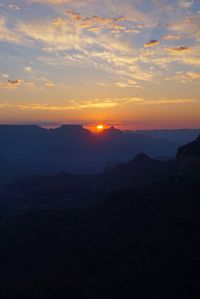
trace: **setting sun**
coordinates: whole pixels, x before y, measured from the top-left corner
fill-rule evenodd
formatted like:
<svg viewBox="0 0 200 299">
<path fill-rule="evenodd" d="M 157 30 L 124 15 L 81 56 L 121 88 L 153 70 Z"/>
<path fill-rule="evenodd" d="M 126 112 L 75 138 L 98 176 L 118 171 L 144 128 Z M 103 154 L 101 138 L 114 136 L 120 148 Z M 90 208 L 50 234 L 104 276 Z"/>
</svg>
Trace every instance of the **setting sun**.
<svg viewBox="0 0 200 299">
<path fill-rule="evenodd" d="M 97 125 L 96 128 L 99 132 L 100 131 L 104 129 L 104 125 L 100 124 L 101 125 Z"/>
</svg>

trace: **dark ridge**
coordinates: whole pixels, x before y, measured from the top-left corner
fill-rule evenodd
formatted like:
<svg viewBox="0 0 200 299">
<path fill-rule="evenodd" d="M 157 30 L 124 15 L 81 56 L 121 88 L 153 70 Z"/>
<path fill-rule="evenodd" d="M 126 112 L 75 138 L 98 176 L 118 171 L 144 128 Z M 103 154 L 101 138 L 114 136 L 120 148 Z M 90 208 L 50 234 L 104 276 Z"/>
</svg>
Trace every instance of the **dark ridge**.
<svg viewBox="0 0 200 299">
<path fill-rule="evenodd" d="M 107 165 L 114 165 L 127 163 L 131 158 L 139 153 L 144 153 L 154 158 L 161 157 L 169 157 L 169 159 L 175 158 L 177 152 L 177 148 L 183 144 L 182 142 L 178 143 L 173 142 L 159 138 L 156 138 L 137 133 L 131 134 L 118 130 L 113 127 L 95 135 L 80 125 L 66 124 L 59 128 L 51 129 L 42 128 L 36 125 L 0 125 L 0 156 L 6 159 L 10 165 L 9 171 L 7 171 L 6 182 L 12 182 L 13 178 L 17 175 L 19 179 L 32 174 L 40 174 L 51 175 L 62 172 L 77 174 L 98 174 L 107 169 Z M 0 167 L 0 185 L 6 181 L 3 179 L 5 171 Z"/>
<path fill-rule="evenodd" d="M 196 140 L 186 145 L 181 147 L 178 152 L 178 156 L 187 156 L 200 157 L 200 135 Z"/>
<path fill-rule="evenodd" d="M 5 198 L 5 205 L 0 207 L 1 221 L 7 211 L 11 217 L 15 213 L 16 218 L 0 228 L 0 298 L 11 299 L 48 299 L 52 298 L 61 299 L 65 298 L 84 299 L 144 299 L 148 298 L 165 299 L 194 299 L 199 298 L 200 290 L 199 278 L 200 258 L 200 240 L 199 236 L 200 226 L 200 177 L 195 176 L 196 157 L 191 159 L 195 163 L 189 165 L 189 172 L 194 172 L 192 177 L 168 173 L 174 161 L 163 162 L 152 159 L 142 153 L 129 162 L 97 176 L 80 176 L 63 174 L 51 176 L 37 176 L 8 186 L 8 192 Z M 93 207 L 73 208 L 61 208 L 54 204 L 58 202 L 59 198 L 65 201 L 72 198 L 76 191 L 79 199 L 85 192 L 85 200 L 91 199 L 93 193 L 99 194 L 101 201 Z M 198 139 L 195 143 L 195 154 L 200 145 Z M 180 157 L 183 164 L 189 159 Z M 109 193 L 103 194 L 105 187 L 109 189 Z M 13 200 L 16 195 L 18 200 Z"/>
<path fill-rule="evenodd" d="M 85 130 L 82 125 L 78 125 L 68 124 L 70 125 L 65 124 L 63 125 L 62 125 L 58 128 L 53 129 L 56 130 L 64 130 L 69 131 L 67 130 L 80 131 Z"/>
<path fill-rule="evenodd" d="M 123 133 L 124 132 L 120 130 L 115 128 L 116 127 L 111 126 L 113 127 L 107 128 L 109 129 L 104 129 L 103 131 L 98 134 L 98 136 L 121 136 Z"/>
<path fill-rule="evenodd" d="M 144 153 L 141 153 L 137 155 L 131 160 L 134 161 L 145 161 L 152 160 L 148 155 Z"/>
</svg>

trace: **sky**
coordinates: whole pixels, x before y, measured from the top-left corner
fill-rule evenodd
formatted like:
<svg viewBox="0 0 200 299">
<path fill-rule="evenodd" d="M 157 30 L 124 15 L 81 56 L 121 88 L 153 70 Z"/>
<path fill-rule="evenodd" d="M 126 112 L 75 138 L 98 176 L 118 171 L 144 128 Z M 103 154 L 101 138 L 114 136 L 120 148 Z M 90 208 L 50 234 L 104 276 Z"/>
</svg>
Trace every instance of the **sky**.
<svg viewBox="0 0 200 299">
<path fill-rule="evenodd" d="M 141 129 L 168 128 L 195 128 L 200 127 L 200 0 L 80 0 L 0 0 L 0 123 L 35 123 L 51 125 L 66 123 L 76 123 L 90 125 L 101 123 L 122 128 Z"/>
</svg>

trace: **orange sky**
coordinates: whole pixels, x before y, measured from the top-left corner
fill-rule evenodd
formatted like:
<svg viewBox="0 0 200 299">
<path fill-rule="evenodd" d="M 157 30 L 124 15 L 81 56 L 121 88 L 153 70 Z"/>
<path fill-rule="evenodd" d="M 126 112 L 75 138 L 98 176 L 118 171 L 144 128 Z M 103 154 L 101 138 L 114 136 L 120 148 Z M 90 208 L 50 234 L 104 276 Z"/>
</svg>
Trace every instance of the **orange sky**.
<svg viewBox="0 0 200 299">
<path fill-rule="evenodd" d="M 200 13 L 199 1 L 179 0 L 148 1 L 132 0 L 119 1 L 117 6 L 114 0 L 91 1 L 65 0 L 22 0 L 0 1 L 0 123 L 71 123 L 92 124 L 103 123 L 109 126 L 113 124 L 118 127 L 135 129 L 200 127 L 200 36 L 199 32 Z"/>
</svg>

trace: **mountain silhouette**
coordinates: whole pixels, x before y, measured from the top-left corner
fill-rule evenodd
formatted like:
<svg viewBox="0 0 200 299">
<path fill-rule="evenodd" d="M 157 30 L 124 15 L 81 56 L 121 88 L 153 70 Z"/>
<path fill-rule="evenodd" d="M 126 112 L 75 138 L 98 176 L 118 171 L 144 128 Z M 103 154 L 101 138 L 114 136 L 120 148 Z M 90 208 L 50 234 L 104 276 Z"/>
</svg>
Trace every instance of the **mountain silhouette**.
<svg viewBox="0 0 200 299">
<path fill-rule="evenodd" d="M 195 141 L 184 146 L 179 149 L 177 154 L 176 171 L 177 175 L 195 179 L 200 178 L 200 135 Z"/>
<path fill-rule="evenodd" d="M 93 206 L 100 202 L 106 197 L 108 192 L 121 189 L 137 187 L 147 185 L 159 180 L 168 175 L 172 172 L 174 165 L 174 160 L 168 161 L 159 161 L 151 158 L 144 154 L 139 154 L 129 162 L 121 165 L 97 175 L 77 175 L 62 173 L 51 176 L 38 175 L 30 176 L 26 178 L 7 185 L 1 193 L 1 202 L 16 215 L 19 215 L 25 211 L 36 208 L 77 208 Z"/>
<path fill-rule="evenodd" d="M 35 125 L 0 125 L 0 156 L 4 158 L 13 168 L 13 172 L 18 169 L 17 174 L 19 179 L 29 175 L 41 174 L 48 175 L 64 172 L 75 174 L 94 174 L 101 173 L 109 165 L 119 163 L 126 163 L 134 156 L 142 152 L 154 158 L 167 159 L 171 159 L 175 158 L 178 147 L 185 144 L 185 140 L 192 141 L 191 136 L 197 134 L 197 130 L 189 131 L 186 135 L 180 130 L 179 134 L 186 137 L 181 139 L 176 142 L 173 138 L 168 140 L 165 136 L 169 137 L 174 134 L 172 132 L 167 135 L 165 131 L 160 131 L 158 136 L 154 135 L 150 136 L 148 132 L 129 132 L 121 131 L 112 127 L 103 131 L 98 134 L 93 134 L 88 130 L 79 125 L 64 125 L 55 129 L 45 129 Z M 12 168 L 6 180 L 0 180 L 0 184 L 13 181 Z M 0 168 L 0 178 L 4 177 L 4 170 Z M 176 132 L 177 137 L 179 132 Z"/>
<path fill-rule="evenodd" d="M 199 219 L 200 211 L 200 177 L 188 176 L 188 172 L 177 172 L 182 155 L 199 159 L 199 138 L 193 143 L 179 149 L 176 160 L 172 168 L 162 177 L 152 183 L 118 190 L 108 193 L 106 197 L 95 206 L 89 208 L 69 209 L 38 209 L 30 210 L 3 227 L 0 232 L 1 245 L 0 250 L 0 294 L 2 298 L 35 298 L 44 299 L 49 298 L 110 299 L 123 298 L 127 299 L 162 298 L 166 299 L 198 298 L 200 293 L 199 280 L 200 243 L 199 238 L 200 223 Z M 102 177 L 111 173 L 118 176 L 118 172 L 133 172 L 132 165 L 145 169 L 163 162 L 157 161 L 141 154 L 128 163 L 112 169 L 102 175 Z M 27 190 L 31 191 L 23 198 L 28 201 L 35 190 L 27 183 Z M 45 177 L 47 187 L 52 188 L 55 177 Z M 60 180 L 64 179 L 63 188 L 74 188 L 70 185 L 64 187 L 67 174 L 60 174 Z M 47 202 L 51 194 L 51 189 L 46 199 Z M 196 173 L 200 166 L 196 163 Z M 42 176 L 36 179 L 42 182 Z M 15 208 L 19 202 L 15 201 Z M 37 201 L 41 196 L 37 195 Z M 184 159 L 180 162 L 185 163 Z"/>
<path fill-rule="evenodd" d="M 200 133 L 200 129 L 159 129 L 155 130 L 144 130 L 130 131 L 131 134 L 143 134 L 152 138 L 165 139 L 172 141 L 179 142 L 183 144 L 186 144 L 196 139 Z"/>
<path fill-rule="evenodd" d="M 183 156 L 198 157 L 199 159 L 200 155 L 200 135 L 196 140 L 186 145 L 181 147 L 178 152 L 178 156 Z"/>
</svg>

